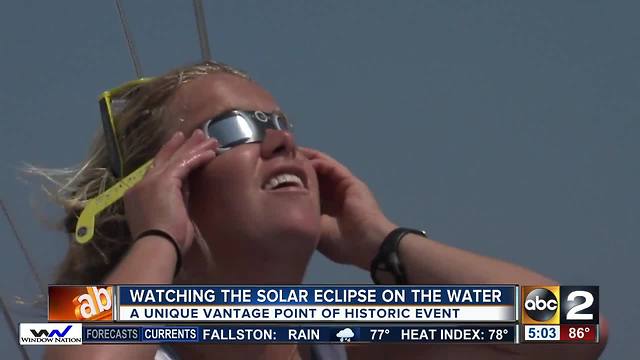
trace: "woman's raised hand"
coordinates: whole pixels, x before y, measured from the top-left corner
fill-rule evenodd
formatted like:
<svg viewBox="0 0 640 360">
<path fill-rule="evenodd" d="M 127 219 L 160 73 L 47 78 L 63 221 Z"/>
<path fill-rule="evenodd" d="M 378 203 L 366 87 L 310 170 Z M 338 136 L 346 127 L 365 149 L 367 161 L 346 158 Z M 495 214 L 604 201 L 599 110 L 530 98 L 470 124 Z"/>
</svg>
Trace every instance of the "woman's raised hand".
<svg viewBox="0 0 640 360">
<path fill-rule="evenodd" d="M 311 162 L 317 174 L 322 208 L 322 232 L 318 250 L 335 262 L 352 264 L 367 269 L 385 237 L 395 226 L 384 215 L 367 185 L 355 176 L 343 165 L 328 155 L 316 150 L 308 148 L 299 148 L 302 152 Z"/>
<path fill-rule="evenodd" d="M 183 253 L 189 249 L 193 241 L 194 231 L 193 225 L 187 211 L 187 206 L 189 195 L 187 178 L 191 172 L 212 160 L 216 155 L 217 141 L 206 137 L 202 130 L 197 129 L 187 140 L 182 132 L 175 133 L 156 155 L 152 164 L 141 181 L 126 192 L 124 198 L 125 212 L 131 234 L 134 238 L 142 232 L 151 229 L 159 229 L 171 234 L 178 243 Z"/>
</svg>

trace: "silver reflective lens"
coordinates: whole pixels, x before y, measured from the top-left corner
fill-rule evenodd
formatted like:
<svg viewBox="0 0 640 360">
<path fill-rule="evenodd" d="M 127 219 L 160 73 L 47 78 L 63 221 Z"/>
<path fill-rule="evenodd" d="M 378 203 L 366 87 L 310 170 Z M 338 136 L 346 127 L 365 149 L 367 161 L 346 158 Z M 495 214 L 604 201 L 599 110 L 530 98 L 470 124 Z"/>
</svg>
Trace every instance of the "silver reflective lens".
<svg viewBox="0 0 640 360">
<path fill-rule="evenodd" d="M 278 129 L 283 130 L 291 131 L 293 127 L 292 125 L 287 118 L 287 117 L 282 114 L 275 114 L 273 118 L 275 124 Z"/>
<path fill-rule="evenodd" d="M 208 136 L 217 139 L 221 147 L 231 147 L 238 144 L 257 141 L 255 134 L 259 132 L 253 124 L 240 115 L 233 115 L 230 117 L 224 118 L 215 122 L 211 122 L 206 130 Z"/>
<path fill-rule="evenodd" d="M 234 146 L 242 144 L 262 141 L 266 133 L 266 129 L 270 129 L 286 131 L 291 131 L 292 125 L 284 115 L 280 113 L 267 113 L 260 111 L 247 111 L 233 110 L 208 121 L 204 127 L 204 131 L 209 137 L 218 139 L 222 152 Z"/>
</svg>

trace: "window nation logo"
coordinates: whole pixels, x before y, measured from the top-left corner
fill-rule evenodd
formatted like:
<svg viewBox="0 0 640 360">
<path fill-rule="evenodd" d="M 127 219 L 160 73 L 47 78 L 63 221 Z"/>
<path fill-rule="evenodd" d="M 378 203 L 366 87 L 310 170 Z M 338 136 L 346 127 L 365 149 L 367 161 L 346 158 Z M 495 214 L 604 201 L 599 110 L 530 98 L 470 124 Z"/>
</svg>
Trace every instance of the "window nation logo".
<svg viewBox="0 0 640 360">
<path fill-rule="evenodd" d="M 72 323 L 20 323 L 20 345 L 82 345 L 82 324 Z"/>
</svg>

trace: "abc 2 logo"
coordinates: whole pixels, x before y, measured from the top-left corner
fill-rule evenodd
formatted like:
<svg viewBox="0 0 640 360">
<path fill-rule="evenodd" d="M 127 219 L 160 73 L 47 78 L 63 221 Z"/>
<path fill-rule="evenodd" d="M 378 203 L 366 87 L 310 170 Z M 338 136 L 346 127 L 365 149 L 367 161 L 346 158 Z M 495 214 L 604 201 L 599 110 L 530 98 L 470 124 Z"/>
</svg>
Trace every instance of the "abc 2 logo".
<svg viewBox="0 0 640 360">
<path fill-rule="evenodd" d="M 522 286 L 522 324 L 550 325 L 567 324 L 599 324 L 599 286 Z"/>
</svg>

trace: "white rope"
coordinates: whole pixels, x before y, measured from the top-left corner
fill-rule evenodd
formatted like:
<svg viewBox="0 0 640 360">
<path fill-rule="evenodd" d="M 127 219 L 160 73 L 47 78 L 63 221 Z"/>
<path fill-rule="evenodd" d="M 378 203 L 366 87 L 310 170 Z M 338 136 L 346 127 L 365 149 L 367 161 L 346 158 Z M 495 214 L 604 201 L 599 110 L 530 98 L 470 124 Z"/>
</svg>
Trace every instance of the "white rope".
<svg viewBox="0 0 640 360">
<path fill-rule="evenodd" d="M 193 0 L 193 4 L 195 15 L 200 47 L 202 60 L 206 61 L 211 59 L 211 55 L 210 51 L 205 19 L 202 0 Z"/>
<path fill-rule="evenodd" d="M 129 51 L 130 56 L 134 66 L 134 68 L 137 78 L 142 78 L 142 71 L 140 63 L 132 37 L 129 31 L 126 16 L 120 0 L 116 0 L 116 5 L 126 40 L 128 45 Z"/>
</svg>

